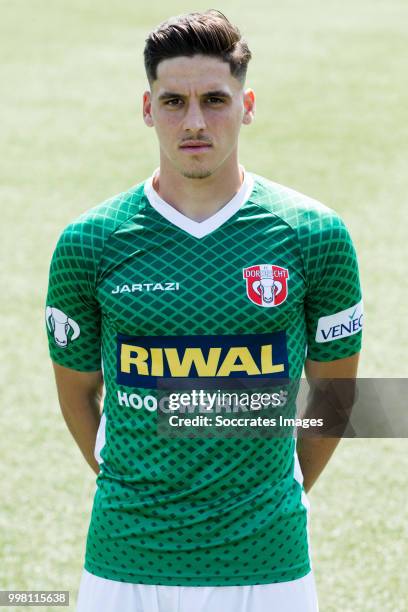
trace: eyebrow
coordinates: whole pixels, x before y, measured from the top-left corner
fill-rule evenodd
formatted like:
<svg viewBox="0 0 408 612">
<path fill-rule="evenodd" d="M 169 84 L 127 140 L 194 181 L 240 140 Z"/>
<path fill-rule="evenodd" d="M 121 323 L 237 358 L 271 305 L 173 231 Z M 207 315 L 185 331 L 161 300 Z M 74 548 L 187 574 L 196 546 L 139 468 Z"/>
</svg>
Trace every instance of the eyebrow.
<svg viewBox="0 0 408 612">
<path fill-rule="evenodd" d="M 209 91 L 202 94 L 202 97 L 222 97 L 231 99 L 233 97 L 229 93 L 223 90 L 212 90 L 214 91 Z M 187 96 L 174 92 L 166 91 L 159 95 L 158 99 L 163 100 L 173 98 L 184 98 Z"/>
</svg>

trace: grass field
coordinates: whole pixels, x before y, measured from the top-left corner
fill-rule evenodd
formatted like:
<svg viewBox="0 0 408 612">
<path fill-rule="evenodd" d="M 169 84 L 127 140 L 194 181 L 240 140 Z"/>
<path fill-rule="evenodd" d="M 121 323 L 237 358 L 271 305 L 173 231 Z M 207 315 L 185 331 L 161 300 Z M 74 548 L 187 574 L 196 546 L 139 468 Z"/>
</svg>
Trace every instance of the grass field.
<svg viewBox="0 0 408 612">
<path fill-rule="evenodd" d="M 58 0 L 1 0 L 1 103 L 3 150 L 0 170 L 2 217 L 2 291 L 0 505 L 0 589 L 69 589 L 74 602 L 80 574 L 95 480 L 76 449 L 60 416 L 46 344 L 43 311 L 50 255 L 61 229 L 82 211 L 148 176 L 157 164 L 157 145 L 153 131 L 145 127 L 141 118 L 141 94 L 146 84 L 141 57 L 146 32 L 167 16 L 208 6 L 178 2 L 142 4 L 134 1 Z M 406 226 L 408 124 L 406 119 L 408 58 L 406 51 L 408 6 L 405 0 L 313 1 L 307 4 L 299 1 L 231 1 L 216 5 L 240 26 L 254 54 L 246 83 L 257 93 L 257 117 L 254 125 L 242 129 L 241 160 L 247 168 L 314 197 L 337 209 L 349 226 L 359 255 L 366 309 L 366 327 L 360 375 L 370 377 L 407 377 L 406 271 L 407 253 Z M 406 479 L 408 471 L 407 441 L 399 440 L 345 440 L 311 494 L 314 564 L 322 612 L 399 612 L 407 609 L 408 594 L 404 575 L 408 550 Z"/>
</svg>

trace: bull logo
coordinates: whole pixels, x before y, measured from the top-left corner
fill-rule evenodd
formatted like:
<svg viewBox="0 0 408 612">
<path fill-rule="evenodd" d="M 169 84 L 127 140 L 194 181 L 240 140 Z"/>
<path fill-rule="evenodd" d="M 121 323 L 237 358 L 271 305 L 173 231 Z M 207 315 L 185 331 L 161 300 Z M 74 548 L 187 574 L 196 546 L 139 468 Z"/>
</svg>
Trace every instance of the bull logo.
<svg viewBox="0 0 408 612">
<path fill-rule="evenodd" d="M 54 307 L 47 306 L 45 316 L 48 329 L 53 335 L 56 345 L 62 348 L 66 348 L 69 342 L 71 342 L 78 338 L 80 334 L 80 328 L 77 322 L 72 319 L 62 311 Z M 69 337 L 70 330 L 72 330 L 72 333 Z"/>
<path fill-rule="evenodd" d="M 273 307 L 278 306 L 286 300 L 288 293 L 288 285 L 289 273 L 287 269 L 282 267 L 270 264 L 260 264 L 252 266 L 243 269 L 243 277 L 246 281 L 246 289 L 248 298 L 254 303 L 263 307 Z"/>
</svg>

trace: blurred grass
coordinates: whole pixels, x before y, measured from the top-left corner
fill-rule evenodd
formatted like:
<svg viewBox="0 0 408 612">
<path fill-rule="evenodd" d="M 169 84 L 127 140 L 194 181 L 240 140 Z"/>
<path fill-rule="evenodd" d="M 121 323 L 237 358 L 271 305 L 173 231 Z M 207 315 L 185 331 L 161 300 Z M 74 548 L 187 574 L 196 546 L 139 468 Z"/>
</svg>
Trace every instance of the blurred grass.
<svg viewBox="0 0 408 612">
<path fill-rule="evenodd" d="M 50 256 L 62 227 L 85 209 L 147 177 L 158 163 L 156 136 L 144 126 L 141 116 L 141 94 L 146 85 L 141 56 L 147 31 L 169 15 L 208 8 L 183 2 L 141 4 L 127 0 L 115 5 L 107 0 L 89 1 L 2 0 L 0 4 L 2 18 L 0 28 L 2 97 L 1 104 L 3 153 L 0 168 L 2 212 L 1 263 L 2 274 L 1 423 L 0 589 L 69 589 L 74 602 L 80 575 L 94 483 L 60 416 L 45 340 L 43 309 Z M 255 0 L 249 4 L 231 1 L 216 6 L 241 28 L 254 54 L 246 83 L 258 94 L 256 123 L 242 130 L 241 159 L 246 168 L 311 195 L 336 209 L 349 225 L 359 256 L 366 307 L 366 327 L 360 376 L 406 377 L 406 263 L 407 259 L 406 220 L 408 126 L 406 121 L 408 60 L 406 50 L 408 5 L 402 0 L 312 2 Z M 311 494 L 314 562 L 322 612 L 405 611 L 403 568 L 407 555 L 407 521 L 405 484 L 408 464 L 406 440 L 344 440 Z"/>
</svg>

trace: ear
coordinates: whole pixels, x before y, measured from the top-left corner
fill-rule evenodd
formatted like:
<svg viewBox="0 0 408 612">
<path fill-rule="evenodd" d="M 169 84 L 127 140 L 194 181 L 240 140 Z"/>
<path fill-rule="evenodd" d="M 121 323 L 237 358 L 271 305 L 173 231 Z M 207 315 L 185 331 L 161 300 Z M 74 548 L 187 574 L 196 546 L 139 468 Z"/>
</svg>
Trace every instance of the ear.
<svg viewBox="0 0 408 612">
<path fill-rule="evenodd" d="M 243 95 L 244 109 L 244 113 L 242 123 L 247 125 L 251 123 L 254 119 L 255 113 L 255 95 L 253 89 L 246 89 Z"/>
<path fill-rule="evenodd" d="M 146 90 L 143 94 L 143 117 L 145 124 L 149 127 L 153 127 L 154 123 L 152 115 L 151 100 L 151 92 Z"/>
</svg>

